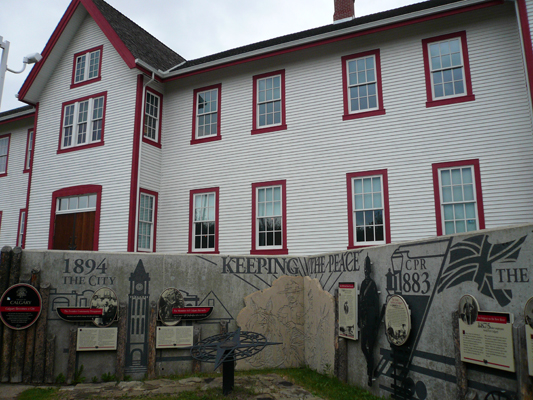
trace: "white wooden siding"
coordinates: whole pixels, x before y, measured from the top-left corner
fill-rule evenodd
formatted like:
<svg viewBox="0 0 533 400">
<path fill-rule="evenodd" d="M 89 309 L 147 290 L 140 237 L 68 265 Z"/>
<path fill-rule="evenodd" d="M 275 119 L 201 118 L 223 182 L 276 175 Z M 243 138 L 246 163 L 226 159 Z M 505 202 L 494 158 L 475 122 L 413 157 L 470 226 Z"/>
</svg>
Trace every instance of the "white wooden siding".
<svg viewBox="0 0 533 400">
<path fill-rule="evenodd" d="M 533 204 L 530 199 L 533 191 L 533 145 L 531 121 L 514 5 L 503 5 L 431 21 L 216 71 L 167 84 L 164 105 L 161 189 L 159 199 L 158 252 L 186 252 L 189 232 L 189 190 L 220 186 L 220 253 L 247 254 L 251 248 L 251 183 L 286 179 L 288 247 L 290 254 L 310 254 L 344 249 L 348 244 L 346 173 L 380 169 L 388 169 L 392 241 L 397 242 L 433 236 L 436 232 L 432 163 L 476 159 L 480 160 L 486 226 L 490 228 L 533 221 Z M 466 30 L 475 101 L 426 109 L 426 91 L 421 41 L 426 38 Z M 384 103 L 386 115 L 343 121 L 341 56 L 380 48 Z M 252 135 L 252 76 L 279 69 L 286 70 L 287 130 L 256 135 Z M 221 141 L 190 145 L 193 92 L 195 88 L 222 83 Z"/>
<path fill-rule="evenodd" d="M 59 189 L 74 186 L 92 184 L 102 185 L 102 197 L 99 250 L 125 251 L 127 247 L 127 234 L 130 192 L 131 168 L 136 90 L 136 76 L 138 71 L 129 69 L 91 17 L 87 16 L 74 38 L 70 43 L 41 95 L 38 120 L 36 150 L 34 164 L 34 173 L 32 183 L 28 226 L 29 230 L 26 242 L 26 248 L 47 248 L 48 244 L 52 192 Z M 61 127 L 62 102 L 76 99 L 107 91 L 107 100 L 105 117 L 104 138 L 105 145 L 61 154 L 57 154 L 58 144 Z M 101 81 L 70 89 L 74 54 L 103 44 Z"/>
<path fill-rule="evenodd" d="M 1 135 L 11 133 L 7 171 L 7 176 L 0 177 L 0 211 L 2 211 L 2 219 L 0 223 L 0 248 L 7 245 L 13 247 L 17 244 L 17 238 L 20 210 L 26 207 L 28 178 L 30 173 L 23 173 L 25 160 L 28 131 L 33 125 L 33 118 L 29 118 L 3 125 Z"/>
</svg>

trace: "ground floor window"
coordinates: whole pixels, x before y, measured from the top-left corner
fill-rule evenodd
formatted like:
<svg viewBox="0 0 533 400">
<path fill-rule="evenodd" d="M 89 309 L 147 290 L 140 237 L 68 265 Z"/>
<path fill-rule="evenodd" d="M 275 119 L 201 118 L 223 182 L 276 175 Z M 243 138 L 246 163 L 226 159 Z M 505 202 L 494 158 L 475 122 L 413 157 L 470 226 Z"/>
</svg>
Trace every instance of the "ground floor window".
<svg viewBox="0 0 533 400">
<path fill-rule="evenodd" d="M 141 189 L 140 192 L 139 218 L 138 229 L 138 235 L 137 250 L 147 252 L 155 252 L 155 246 L 156 219 L 157 211 L 157 193 L 145 189 Z"/>
<path fill-rule="evenodd" d="M 98 250 L 99 226 L 100 217 L 101 189 L 101 185 L 86 185 L 57 190 L 53 194 L 49 241 L 49 249 L 60 250 Z"/>
</svg>

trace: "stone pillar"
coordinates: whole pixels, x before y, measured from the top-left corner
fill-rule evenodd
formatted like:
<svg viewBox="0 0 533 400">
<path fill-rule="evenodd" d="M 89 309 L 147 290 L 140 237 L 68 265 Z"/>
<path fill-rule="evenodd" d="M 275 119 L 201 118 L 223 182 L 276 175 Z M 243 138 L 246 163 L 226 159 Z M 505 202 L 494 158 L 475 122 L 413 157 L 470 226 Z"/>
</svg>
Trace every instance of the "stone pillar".
<svg viewBox="0 0 533 400">
<path fill-rule="evenodd" d="M 458 400 L 465 400 L 468 392 L 468 385 L 466 371 L 466 367 L 461 360 L 460 347 L 459 325 L 458 318 L 459 320 L 459 315 L 458 311 L 454 311 L 451 316 L 452 320 L 453 336 L 454 346 L 455 362 L 457 383 L 458 395 Z"/>
<path fill-rule="evenodd" d="M 529 376 L 527 353 L 527 346 L 525 330 L 525 321 L 522 319 L 514 323 L 513 329 L 514 349 L 514 354 L 518 388 L 517 392 L 518 394 L 518 400 L 533 400 L 533 377 Z"/>
<path fill-rule="evenodd" d="M 15 383 L 22 383 L 24 361 L 25 357 L 25 349 L 26 345 L 27 329 L 23 329 L 21 330 L 16 330 L 13 335 L 13 346 L 11 362 L 10 378 L 10 382 Z M 20 277 L 20 283 L 30 284 L 31 280 L 30 274 L 25 274 Z"/>
<path fill-rule="evenodd" d="M 198 343 L 201 339 L 201 326 L 197 325 L 196 324 L 193 328 L 193 345 L 197 345 Z M 192 362 L 192 372 L 195 373 L 200 373 L 201 371 L 201 363 L 199 360 L 193 359 Z M 226 332 L 227 330 L 227 323 L 226 325 Z M 221 327 L 222 329 L 222 324 Z"/>
<path fill-rule="evenodd" d="M 125 373 L 125 360 L 126 350 L 127 328 L 127 307 L 126 303 L 120 303 L 119 308 L 118 333 L 117 343 L 116 366 L 116 376 L 119 381 L 123 381 Z"/>
<path fill-rule="evenodd" d="M 44 383 L 45 353 L 45 345 L 46 339 L 47 321 L 49 302 L 50 283 L 42 283 L 40 286 L 40 292 L 42 300 L 42 307 L 41 314 L 36 324 L 36 330 L 34 352 L 34 358 L 32 376 L 32 383 Z"/>
<path fill-rule="evenodd" d="M 76 367 L 76 355 L 77 333 L 77 328 L 71 328 L 69 332 L 68 355 L 67 373 L 66 378 L 66 383 L 71 385 L 75 377 Z"/>
<path fill-rule="evenodd" d="M 47 337 L 46 346 L 45 374 L 45 383 L 51 384 L 55 381 L 54 377 L 55 355 L 55 348 L 56 336 L 52 334 Z"/>
<path fill-rule="evenodd" d="M 26 341 L 24 362 L 22 382 L 26 383 L 31 383 L 32 372 L 33 366 L 33 361 L 35 341 L 36 329 L 37 323 L 34 323 L 31 327 L 27 329 Z M 31 283 L 35 288 L 39 289 L 40 279 L 40 269 L 33 269 L 31 277 Z"/>
<path fill-rule="evenodd" d="M 157 311 L 156 302 L 152 301 L 150 305 L 149 329 L 148 336 L 148 350 L 147 373 L 147 379 L 154 379 L 156 376 L 155 368 L 156 362 L 156 340 L 157 316 Z"/>
</svg>

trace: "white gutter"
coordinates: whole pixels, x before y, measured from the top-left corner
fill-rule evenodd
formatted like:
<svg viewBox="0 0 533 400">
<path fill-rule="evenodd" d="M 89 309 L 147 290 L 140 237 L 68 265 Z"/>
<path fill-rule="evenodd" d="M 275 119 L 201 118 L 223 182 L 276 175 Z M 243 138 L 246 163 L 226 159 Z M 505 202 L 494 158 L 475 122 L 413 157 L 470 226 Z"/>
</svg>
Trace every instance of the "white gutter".
<svg viewBox="0 0 533 400">
<path fill-rule="evenodd" d="M 36 110 L 37 109 L 33 108 L 31 109 L 22 111 L 3 116 L 0 117 L 0 122 L 6 121 L 28 115 L 34 114 Z"/>
<path fill-rule="evenodd" d="M 154 81 L 155 77 L 155 72 L 152 71 L 152 76 L 150 80 L 143 84 L 142 95 L 141 107 L 140 130 L 139 146 L 138 167 L 137 186 L 136 201 L 135 224 L 135 228 L 134 247 L 133 251 L 136 252 L 138 247 L 138 225 L 140 206 L 140 189 L 141 167 L 141 158 L 142 152 L 144 115 L 145 103 L 145 98 L 146 88 L 150 83 Z M 144 74 L 143 77 L 144 80 Z"/>
<path fill-rule="evenodd" d="M 465 0 L 420 11 L 389 18 L 365 24 L 334 31 L 276 45 L 228 57 L 197 65 L 171 73 L 164 73 L 163 78 L 168 78 L 231 62 L 242 60 L 252 57 L 268 53 L 308 44 L 323 40 L 331 39 L 336 37 L 367 30 L 375 28 L 435 14 L 474 5 L 488 2 L 490 0 Z"/>
</svg>

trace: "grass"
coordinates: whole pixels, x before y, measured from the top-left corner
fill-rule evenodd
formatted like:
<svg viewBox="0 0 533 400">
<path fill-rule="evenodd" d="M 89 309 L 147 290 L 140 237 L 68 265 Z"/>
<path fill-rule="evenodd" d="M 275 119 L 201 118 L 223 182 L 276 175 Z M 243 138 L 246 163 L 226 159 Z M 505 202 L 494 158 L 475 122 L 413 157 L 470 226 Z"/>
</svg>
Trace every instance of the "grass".
<svg viewBox="0 0 533 400">
<path fill-rule="evenodd" d="M 261 375 L 273 373 L 277 374 L 284 379 L 302 387 L 315 395 L 328 400 L 342 400 L 346 399 L 355 400 L 379 400 L 383 398 L 377 397 L 363 389 L 342 383 L 337 378 L 319 374 L 307 368 L 295 368 L 293 369 L 270 369 L 247 371 L 236 371 L 236 376 L 246 376 Z M 237 385 L 230 395 L 226 396 L 222 396 L 222 388 L 218 388 L 201 391 L 183 392 L 178 395 L 180 397 L 164 395 L 149 397 L 153 400 L 168 400 L 172 399 L 187 400 L 247 400 L 257 394 L 250 390 Z M 57 389 L 31 389 L 22 393 L 17 400 L 58 400 L 62 398 Z M 220 377 L 220 374 L 206 373 L 200 374 L 172 376 L 166 377 L 172 379 L 182 379 L 194 376 L 203 378 L 216 377 Z M 128 400 L 138 400 L 145 399 L 148 397 L 145 396 L 141 397 L 127 397 Z"/>
</svg>

